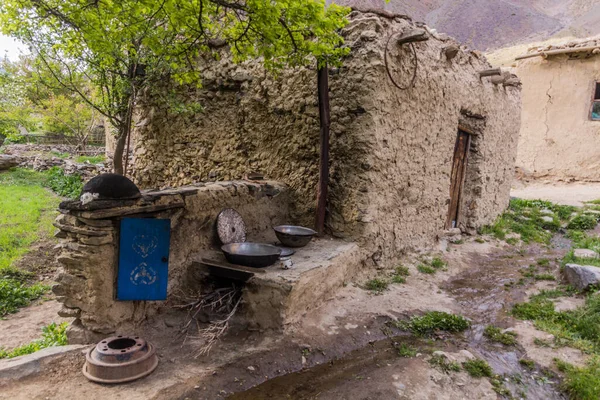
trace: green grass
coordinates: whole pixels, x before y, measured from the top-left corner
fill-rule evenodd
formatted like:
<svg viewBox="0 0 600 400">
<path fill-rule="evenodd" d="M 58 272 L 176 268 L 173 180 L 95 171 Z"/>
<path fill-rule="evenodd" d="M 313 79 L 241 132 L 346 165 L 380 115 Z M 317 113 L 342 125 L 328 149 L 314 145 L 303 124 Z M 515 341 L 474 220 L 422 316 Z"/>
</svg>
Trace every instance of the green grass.
<svg viewBox="0 0 600 400">
<path fill-rule="evenodd" d="M 555 205 L 549 202 L 540 200 L 533 200 L 511 199 L 509 209 L 497 219 L 495 223 L 489 226 L 482 228 L 480 233 L 491 235 L 500 240 L 507 240 L 507 235 L 511 233 L 519 234 L 522 241 L 526 243 L 534 242 L 543 243 L 549 243 L 554 232 L 558 231 L 561 225 L 560 221 L 571 211 L 564 206 Z M 540 212 L 544 209 L 553 210 L 554 215 L 546 215 Z M 512 244 L 517 244 L 517 238 L 509 238 Z M 553 221 L 545 221 L 543 217 L 551 217 Z"/>
<path fill-rule="evenodd" d="M 58 325 L 54 323 L 42 328 L 42 338 L 8 351 L 4 350 L 0 348 L 0 359 L 7 358 L 12 358 L 28 354 L 30 354 L 45 348 L 55 346 L 62 346 L 68 344 L 66 334 L 66 330 L 69 324 L 65 322 Z"/>
<path fill-rule="evenodd" d="M 543 267 L 548 267 L 550 264 L 550 260 L 546 258 L 543 258 L 536 261 L 537 265 Z"/>
<path fill-rule="evenodd" d="M 580 214 L 571 220 L 567 226 L 567 229 L 578 230 L 582 231 L 585 230 L 590 230 L 595 228 L 598 223 L 597 217 L 590 215 Z"/>
<path fill-rule="evenodd" d="M 388 282 L 382 279 L 375 278 L 368 281 L 364 284 L 365 289 L 379 293 L 380 293 L 387 289 L 389 284 Z"/>
<path fill-rule="evenodd" d="M 460 364 L 454 361 L 450 361 L 442 355 L 436 355 L 438 354 L 432 356 L 429 360 L 430 365 L 435 368 L 440 370 L 445 373 L 454 372 L 460 372 L 461 368 Z"/>
<path fill-rule="evenodd" d="M 65 152 L 65 153 L 58 152 L 54 151 L 52 151 L 51 150 L 50 155 L 61 159 L 65 159 L 70 157 L 70 154 Z"/>
<path fill-rule="evenodd" d="M 600 357 L 594 357 L 589 361 L 585 367 L 577 367 L 560 360 L 555 360 L 558 368 L 565 376 L 561 386 L 563 390 L 567 393 L 572 400 L 595 400 L 600 399 Z"/>
<path fill-rule="evenodd" d="M 417 353 L 417 348 L 411 346 L 407 344 L 404 343 L 399 345 L 395 346 L 397 352 L 400 357 L 409 358 L 415 357 Z"/>
<path fill-rule="evenodd" d="M 485 336 L 492 341 L 506 345 L 514 345 L 517 343 L 516 338 L 516 333 L 512 332 L 507 332 L 503 333 L 501 329 L 494 326 L 490 325 L 485 328 L 484 332 L 484 336 Z"/>
<path fill-rule="evenodd" d="M 401 284 L 402 284 L 406 283 L 406 277 L 410 276 L 410 273 L 408 268 L 404 266 L 399 266 L 395 268 L 394 273 L 392 277 L 392 283 Z"/>
<path fill-rule="evenodd" d="M 91 164 L 96 164 L 103 163 L 106 159 L 107 158 L 103 155 L 98 155 L 94 156 L 80 156 L 76 157 L 75 161 L 78 163 L 84 163 L 88 162 Z"/>
<path fill-rule="evenodd" d="M 519 363 L 523 366 L 531 370 L 535 368 L 535 362 L 532 360 L 523 358 L 519 360 Z"/>
<path fill-rule="evenodd" d="M 430 266 L 424 264 L 420 264 L 417 266 L 417 270 L 422 273 L 425 274 L 429 274 L 431 275 L 436 273 L 437 272 L 436 269 Z"/>
<path fill-rule="evenodd" d="M 420 316 L 414 316 L 408 321 L 396 321 L 395 325 L 401 329 L 405 329 L 410 331 L 417 336 L 426 336 L 438 331 L 443 331 L 455 333 L 462 332 L 470 327 L 470 322 L 465 318 L 461 316 L 438 311 L 432 311 Z"/>
<path fill-rule="evenodd" d="M 429 274 L 431 275 L 435 273 L 440 270 L 445 270 L 448 264 L 444 260 L 439 257 L 435 257 L 429 261 L 429 260 L 422 261 L 417 267 L 418 271 L 424 274 Z"/>
<path fill-rule="evenodd" d="M 475 359 L 473 360 L 469 360 L 462 363 L 463 368 L 473 377 L 477 378 L 484 377 L 493 377 L 493 370 L 485 360 L 479 359 Z"/>
<path fill-rule="evenodd" d="M 15 268 L 13 264 L 28 251 L 30 246 L 38 240 L 51 237 L 53 230 L 52 222 L 56 215 L 55 210 L 61 200 L 42 186 L 46 179 L 45 174 L 24 169 L 17 169 L 0 173 L 0 316 L 14 312 L 20 307 L 27 305 L 30 301 L 40 297 L 47 288 L 39 284 L 28 285 L 27 280 L 31 277 L 28 272 Z"/>
<path fill-rule="evenodd" d="M 556 279 L 556 277 L 554 275 L 547 273 L 545 274 L 535 274 L 533 278 L 537 281 L 555 281 Z"/>
</svg>

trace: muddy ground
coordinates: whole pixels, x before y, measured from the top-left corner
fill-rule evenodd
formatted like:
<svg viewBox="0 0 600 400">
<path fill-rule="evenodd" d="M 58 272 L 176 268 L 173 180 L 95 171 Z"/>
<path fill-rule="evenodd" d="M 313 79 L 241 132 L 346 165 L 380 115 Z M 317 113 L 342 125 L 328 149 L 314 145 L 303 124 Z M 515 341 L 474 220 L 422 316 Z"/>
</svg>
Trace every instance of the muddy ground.
<svg viewBox="0 0 600 400">
<path fill-rule="evenodd" d="M 428 364 L 433 351 L 444 351 L 447 358 L 461 362 L 472 356 L 486 359 L 501 378 L 503 384 L 516 398 L 541 399 L 562 399 L 552 360 L 556 355 L 578 365 L 584 361 L 584 355 L 576 349 L 538 347 L 533 342 L 536 337 L 546 339 L 548 334 L 538 331 L 526 322 L 514 320 L 507 312 L 515 303 L 523 301 L 543 287 L 555 286 L 558 282 L 528 282 L 516 284 L 522 276 L 520 272 L 540 258 L 552 260 L 546 271 L 558 275 L 558 260 L 568 251 L 569 243 L 562 239 L 556 240 L 553 246 L 510 246 L 489 238 L 483 244 L 470 237 L 463 245 L 452 245 L 442 255 L 448 263 L 447 270 L 431 275 L 420 274 L 415 267 L 416 256 L 405 260 L 411 273 L 405 284 L 395 284 L 379 295 L 363 289 L 359 282 L 346 286 L 316 311 L 305 316 L 301 324 L 287 327 L 284 333 L 270 332 L 255 332 L 233 327 L 227 337 L 206 356 L 196 357 L 199 346 L 190 337 L 185 344 L 177 329 L 186 319 L 186 313 L 173 311 L 159 316 L 142 327 L 139 333 L 157 345 L 160 361 L 158 369 L 149 377 L 129 384 L 112 386 L 89 383 L 80 373 L 84 355 L 76 353 L 58 360 L 54 367 L 40 375 L 0 388 L 0 399 L 75 399 L 98 398 L 157 399 L 253 399 L 495 399 L 499 397 L 488 378 L 472 378 L 464 372 L 442 372 Z M 416 338 L 390 325 L 390 321 L 421 314 L 432 309 L 461 314 L 472 320 L 472 328 L 462 335 L 439 334 L 429 340 Z M 518 332 L 519 345 L 507 347 L 489 342 L 481 333 L 489 323 Z M 396 347 L 407 342 L 419 351 L 414 358 L 399 357 Z M 527 369 L 518 362 L 522 357 L 536 361 L 535 369 Z M 573 297 L 560 307 L 574 307 L 581 300 Z M 364 276 L 358 280 L 362 282 L 373 276 Z"/>
</svg>

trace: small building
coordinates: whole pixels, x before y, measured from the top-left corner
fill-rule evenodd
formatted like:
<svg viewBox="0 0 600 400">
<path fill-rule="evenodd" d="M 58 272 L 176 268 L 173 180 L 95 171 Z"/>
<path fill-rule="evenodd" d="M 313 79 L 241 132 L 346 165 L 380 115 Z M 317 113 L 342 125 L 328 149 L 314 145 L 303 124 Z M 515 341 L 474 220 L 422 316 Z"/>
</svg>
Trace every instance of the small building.
<svg viewBox="0 0 600 400">
<path fill-rule="evenodd" d="M 582 180 L 600 180 L 600 38 L 569 42 L 564 45 L 548 46 L 531 48 L 527 54 L 517 58 L 516 72 L 523 81 L 523 96 L 522 123 L 517 161 L 517 165 L 526 176 Z"/>
<path fill-rule="evenodd" d="M 297 321 L 332 295 L 347 282 L 355 280 L 371 268 L 391 266 L 408 250 L 432 248 L 443 235 L 475 230 L 492 222 L 507 207 L 517 148 L 520 119 L 520 83 L 513 75 L 497 75 L 481 53 L 460 46 L 452 39 L 398 14 L 354 11 L 342 33 L 351 51 L 341 67 L 329 68 L 330 112 L 330 179 L 326 221 L 327 238 L 315 240 L 297 252 L 293 270 L 272 266 L 245 283 L 243 309 L 246 320 L 262 328 L 280 328 Z M 77 317 L 68 336 L 75 341 L 91 341 L 99 335 L 125 331 L 160 309 L 162 303 L 115 301 L 121 219 L 128 216 L 170 219 L 170 244 L 167 300 L 187 287 L 199 288 L 193 274 L 207 252 L 217 250 L 213 240 L 215 220 L 222 208 L 236 208 L 247 224 L 249 241 L 275 242 L 273 225 L 294 223 L 313 227 L 319 174 L 319 135 L 320 127 L 316 68 L 286 69 L 273 77 L 258 62 L 232 63 L 226 48 L 217 48 L 219 55 L 198 61 L 204 79 L 202 88 L 169 85 L 154 88 L 140 104 L 135 120 L 134 181 L 145 190 L 139 200 L 62 204 L 63 213 L 56 222 L 65 240 L 59 259 L 65 268 L 54 291 L 66 307 L 61 313 Z M 160 90 L 175 98 L 185 98 L 204 107 L 201 112 L 186 110 L 175 113 L 163 105 Z M 261 175 L 266 179 L 246 179 Z"/>
</svg>

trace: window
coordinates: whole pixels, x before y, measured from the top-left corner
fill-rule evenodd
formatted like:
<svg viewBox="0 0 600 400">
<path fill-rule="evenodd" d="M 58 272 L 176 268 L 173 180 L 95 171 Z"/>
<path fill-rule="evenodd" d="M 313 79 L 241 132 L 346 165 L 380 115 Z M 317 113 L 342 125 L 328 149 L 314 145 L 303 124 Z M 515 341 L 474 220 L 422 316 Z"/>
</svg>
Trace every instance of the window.
<svg viewBox="0 0 600 400">
<path fill-rule="evenodd" d="M 600 82 L 596 82 L 595 85 L 595 90 L 591 113 L 591 119 L 595 121 L 600 121 Z"/>
</svg>

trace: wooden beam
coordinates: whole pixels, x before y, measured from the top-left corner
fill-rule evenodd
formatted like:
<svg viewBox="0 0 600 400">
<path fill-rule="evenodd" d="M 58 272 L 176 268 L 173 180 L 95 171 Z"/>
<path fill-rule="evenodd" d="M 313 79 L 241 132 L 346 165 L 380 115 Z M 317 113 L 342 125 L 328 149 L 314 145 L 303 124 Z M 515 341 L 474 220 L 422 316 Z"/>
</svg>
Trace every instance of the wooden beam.
<svg viewBox="0 0 600 400">
<path fill-rule="evenodd" d="M 502 75 L 502 69 L 500 68 L 494 68 L 496 69 L 492 69 L 484 70 L 479 72 L 480 78 L 487 77 L 491 76 Z"/>
<path fill-rule="evenodd" d="M 395 43 L 400 46 L 407 43 L 426 41 L 429 40 L 429 37 L 424 29 L 420 29 L 416 28 L 402 33 Z"/>
<path fill-rule="evenodd" d="M 555 55 L 575 53 L 584 52 L 591 52 L 596 49 L 600 49 L 600 46 L 592 46 L 588 47 L 574 48 L 543 51 L 535 53 L 522 55 L 515 58 L 516 61 L 540 56 L 545 58 L 549 56 Z"/>
<path fill-rule="evenodd" d="M 329 147 L 330 125 L 330 107 L 329 96 L 328 73 L 328 68 L 326 64 L 318 69 L 318 94 L 320 122 L 320 149 L 319 172 L 319 179 L 317 191 L 317 204 L 315 229 L 320 237 L 324 234 L 327 200 L 329 177 Z"/>
</svg>

